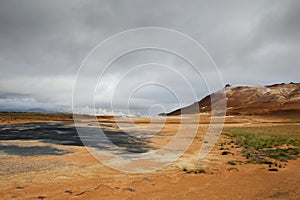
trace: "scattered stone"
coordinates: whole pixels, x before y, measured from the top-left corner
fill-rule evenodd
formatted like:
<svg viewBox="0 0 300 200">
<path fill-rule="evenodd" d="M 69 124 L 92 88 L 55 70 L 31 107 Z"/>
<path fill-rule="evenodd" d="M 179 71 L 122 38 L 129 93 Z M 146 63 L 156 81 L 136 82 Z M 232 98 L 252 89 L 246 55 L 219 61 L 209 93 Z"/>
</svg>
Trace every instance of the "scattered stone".
<svg viewBox="0 0 300 200">
<path fill-rule="evenodd" d="M 122 190 L 127 190 L 131 192 L 133 192 L 137 191 L 133 188 L 131 187 L 127 187 Z"/>
<path fill-rule="evenodd" d="M 237 165 L 237 162 L 235 161 L 231 160 L 227 162 L 227 164 L 232 165 Z"/>
<path fill-rule="evenodd" d="M 220 154 L 223 155 L 227 155 L 231 153 L 228 151 L 224 151 Z"/>
<path fill-rule="evenodd" d="M 235 167 L 232 167 L 227 169 L 229 171 L 234 171 L 232 170 L 239 171 L 239 169 Z"/>
<path fill-rule="evenodd" d="M 73 191 L 69 189 L 65 191 L 65 193 L 72 194 L 73 194 Z"/>
<path fill-rule="evenodd" d="M 185 168 L 184 167 L 183 171 L 188 174 L 194 173 L 195 174 L 206 174 L 206 170 L 201 168 L 202 169 L 189 170 Z"/>
<path fill-rule="evenodd" d="M 269 169 L 268 170 L 268 171 L 277 172 L 278 172 L 278 169 L 276 168 L 271 168 Z"/>
<path fill-rule="evenodd" d="M 17 187 L 16 185 L 16 189 L 24 189 L 24 186 L 18 185 Z"/>
</svg>

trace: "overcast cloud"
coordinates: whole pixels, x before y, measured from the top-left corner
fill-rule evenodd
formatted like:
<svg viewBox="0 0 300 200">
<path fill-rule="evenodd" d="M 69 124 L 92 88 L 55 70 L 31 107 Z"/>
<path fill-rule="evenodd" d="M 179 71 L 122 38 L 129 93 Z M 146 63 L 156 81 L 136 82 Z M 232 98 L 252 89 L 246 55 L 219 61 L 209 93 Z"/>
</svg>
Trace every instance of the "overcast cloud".
<svg viewBox="0 0 300 200">
<path fill-rule="evenodd" d="M 161 27 L 173 29 L 189 35 L 205 47 L 217 65 L 225 83 L 236 85 L 261 85 L 285 82 L 299 82 L 300 62 L 300 1 L 296 0 L 255 0 L 251 1 L 231 0 L 206 1 L 196 0 L 187 1 L 135 0 L 120 1 L 108 0 L 95 1 L 91 0 L 42 1 L 38 0 L 0 0 L 0 109 L 26 109 L 38 107 L 53 110 L 70 111 L 72 102 L 72 91 L 77 71 L 83 60 L 93 48 L 108 37 L 119 32 L 138 27 Z M 127 99 L 123 99 L 130 84 L 139 84 L 140 80 L 148 78 L 158 82 L 165 81 L 173 88 L 177 88 L 181 96 L 186 96 L 180 104 L 187 105 L 209 93 L 203 80 L 199 79 L 189 68 L 188 64 L 179 59 L 161 52 L 144 51 L 135 53 L 113 64 L 111 70 L 106 74 L 96 95 L 98 112 L 109 113 L 111 109 L 110 100 L 113 90 L 126 67 L 150 61 L 171 65 L 185 75 L 196 89 L 196 97 L 185 94 L 184 84 L 174 75 L 162 70 L 158 74 L 155 66 L 146 69 L 142 74 L 134 73 L 119 87 L 114 111 L 127 113 Z M 151 85 L 136 92 L 130 101 L 131 114 L 147 114 L 151 105 L 156 104 L 163 104 L 165 111 L 171 111 L 179 106 L 172 92 Z"/>
</svg>

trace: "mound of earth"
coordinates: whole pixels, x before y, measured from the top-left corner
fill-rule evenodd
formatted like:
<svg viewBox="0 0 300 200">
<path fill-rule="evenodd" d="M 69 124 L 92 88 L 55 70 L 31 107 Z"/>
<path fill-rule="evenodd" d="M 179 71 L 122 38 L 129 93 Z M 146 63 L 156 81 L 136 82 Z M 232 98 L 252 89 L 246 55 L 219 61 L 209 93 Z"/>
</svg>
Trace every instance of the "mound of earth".
<svg viewBox="0 0 300 200">
<path fill-rule="evenodd" d="M 184 114 L 188 114 L 207 113 L 211 112 L 212 104 L 211 98 L 215 100 L 214 101 L 215 109 L 222 105 L 222 101 L 224 104 L 224 97 L 226 97 L 226 102 L 227 106 L 226 111 L 227 115 L 254 115 L 277 114 L 286 114 L 299 115 L 300 111 L 300 83 L 291 83 L 287 84 L 281 83 L 283 84 L 278 84 L 263 86 L 234 86 L 226 85 L 225 88 L 217 92 L 211 94 L 207 96 L 201 100 L 193 104 L 183 108 L 178 109 L 169 113 L 165 113 L 159 114 L 170 116 Z"/>
</svg>

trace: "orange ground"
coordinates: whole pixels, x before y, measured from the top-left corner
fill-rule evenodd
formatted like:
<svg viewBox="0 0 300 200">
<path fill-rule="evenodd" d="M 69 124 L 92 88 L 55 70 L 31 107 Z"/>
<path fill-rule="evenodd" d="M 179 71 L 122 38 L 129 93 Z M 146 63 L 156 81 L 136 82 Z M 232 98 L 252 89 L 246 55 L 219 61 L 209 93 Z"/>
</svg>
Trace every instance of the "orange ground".
<svg viewBox="0 0 300 200">
<path fill-rule="evenodd" d="M 300 199 L 300 159 L 290 161 L 277 172 L 270 172 L 267 165 L 249 164 L 242 164 L 231 166 L 226 163 L 230 160 L 242 160 L 246 159 L 241 155 L 241 148 L 232 148 L 228 146 L 233 154 L 221 156 L 220 143 L 227 140 L 226 136 L 222 135 L 211 153 L 203 160 L 197 159 L 197 154 L 207 127 L 208 118 L 203 119 L 203 123 L 199 126 L 198 134 L 190 148 L 179 160 L 167 167 L 153 173 L 141 174 L 128 174 L 106 167 L 89 154 L 87 150 L 83 147 L 52 145 L 60 149 L 64 149 L 73 152 L 69 154 L 56 156 L 33 156 L 29 157 L 11 156 L 1 154 L 0 159 L 0 199 Z M 225 127 L 253 126 L 257 127 L 272 126 L 283 124 L 294 124 L 299 125 L 299 121 L 269 117 L 253 117 L 240 117 L 228 118 Z M 152 145 L 159 147 L 169 142 L 170 138 L 164 136 L 176 132 L 178 118 L 170 118 L 162 131 L 161 135 L 152 140 Z M 21 146 L 42 145 L 47 145 L 37 141 L 0 141 L 2 145 L 12 144 Z M 206 174 L 186 174 L 182 168 L 192 169 L 201 168 L 205 169 Z M 111 118 L 99 119 L 104 124 L 114 126 Z M 137 124 L 143 126 L 147 125 L 147 119 L 136 119 Z"/>
</svg>

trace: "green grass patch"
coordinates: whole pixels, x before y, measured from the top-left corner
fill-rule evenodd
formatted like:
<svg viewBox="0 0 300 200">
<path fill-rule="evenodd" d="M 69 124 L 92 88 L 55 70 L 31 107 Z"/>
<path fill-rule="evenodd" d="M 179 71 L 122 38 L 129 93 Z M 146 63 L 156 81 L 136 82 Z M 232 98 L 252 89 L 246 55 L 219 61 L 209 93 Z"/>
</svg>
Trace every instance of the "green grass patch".
<svg viewBox="0 0 300 200">
<path fill-rule="evenodd" d="M 267 134 L 252 132 L 246 131 L 248 132 L 233 132 L 226 134 L 229 136 L 234 138 L 236 143 L 237 144 L 245 148 L 246 149 L 251 149 L 260 150 L 260 149 L 276 147 L 284 145 L 299 146 L 299 142 L 297 139 L 288 137 L 283 135 Z"/>
<path fill-rule="evenodd" d="M 300 156 L 300 134 L 299 130 L 300 126 L 294 125 L 289 126 L 285 125 L 285 126 L 264 127 L 254 128 L 255 127 L 247 128 L 229 128 L 225 130 L 225 134 L 230 137 L 235 143 L 243 148 L 242 152 L 244 156 L 248 159 L 248 162 L 252 163 L 267 164 L 271 165 L 274 163 L 269 160 L 272 159 L 277 160 L 283 162 L 287 162 L 288 160 L 295 159 Z"/>
<path fill-rule="evenodd" d="M 262 150 L 262 151 L 266 156 L 273 159 L 278 160 L 282 162 L 287 162 L 287 161 L 292 159 L 296 159 L 300 153 L 300 152 L 299 148 L 292 148 L 284 149 L 276 148 L 278 149 L 274 149 Z"/>
</svg>

